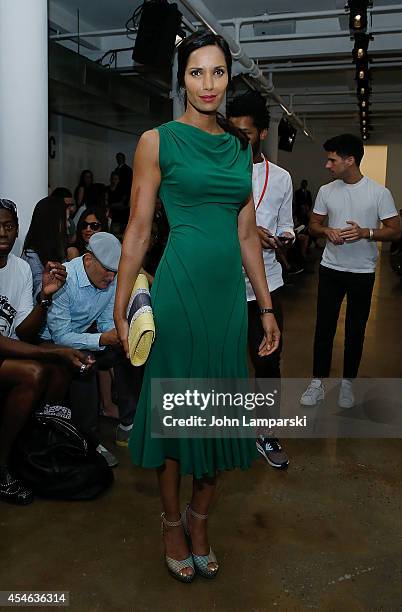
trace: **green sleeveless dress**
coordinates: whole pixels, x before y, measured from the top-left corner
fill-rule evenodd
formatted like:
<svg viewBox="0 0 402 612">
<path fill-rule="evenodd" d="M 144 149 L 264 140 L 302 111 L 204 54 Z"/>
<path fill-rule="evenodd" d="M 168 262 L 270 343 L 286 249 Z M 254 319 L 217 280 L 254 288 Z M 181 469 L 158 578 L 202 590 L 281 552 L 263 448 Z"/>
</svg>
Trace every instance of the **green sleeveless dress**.
<svg viewBox="0 0 402 612">
<path fill-rule="evenodd" d="M 162 466 L 167 458 L 179 460 L 181 474 L 193 474 L 196 478 L 214 476 L 216 472 L 237 467 L 248 468 L 257 453 L 254 439 L 237 439 L 151 438 L 151 378 L 247 378 L 247 303 L 238 232 L 238 212 L 252 190 L 252 161 L 250 148 L 243 150 L 238 139 L 229 133 L 211 134 L 188 124 L 172 121 L 157 128 L 160 136 L 159 157 L 161 176 L 160 197 L 164 205 L 170 226 L 168 243 L 155 275 L 151 296 L 156 328 L 156 338 L 146 365 L 142 389 L 129 445 L 133 463 L 150 468 Z"/>
</svg>

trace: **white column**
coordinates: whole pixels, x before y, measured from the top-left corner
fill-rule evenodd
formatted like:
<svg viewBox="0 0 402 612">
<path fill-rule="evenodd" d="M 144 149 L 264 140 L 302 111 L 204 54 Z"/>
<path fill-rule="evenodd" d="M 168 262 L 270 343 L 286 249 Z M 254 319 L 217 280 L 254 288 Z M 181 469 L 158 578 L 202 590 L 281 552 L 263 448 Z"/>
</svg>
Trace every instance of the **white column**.
<svg viewBox="0 0 402 612">
<path fill-rule="evenodd" d="M 20 224 L 19 238 L 15 250 L 18 255 L 30 223 L 33 208 L 37 201 L 47 195 L 48 189 L 48 62 L 47 39 L 48 33 L 47 10 L 47 0 L 0 0 L 0 197 L 11 199 L 17 204 Z"/>
<path fill-rule="evenodd" d="M 271 110 L 271 114 L 270 125 L 267 138 L 263 141 L 262 146 L 262 150 L 264 154 L 271 162 L 276 164 L 278 160 L 278 127 L 282 114 Z"/>
</svg>

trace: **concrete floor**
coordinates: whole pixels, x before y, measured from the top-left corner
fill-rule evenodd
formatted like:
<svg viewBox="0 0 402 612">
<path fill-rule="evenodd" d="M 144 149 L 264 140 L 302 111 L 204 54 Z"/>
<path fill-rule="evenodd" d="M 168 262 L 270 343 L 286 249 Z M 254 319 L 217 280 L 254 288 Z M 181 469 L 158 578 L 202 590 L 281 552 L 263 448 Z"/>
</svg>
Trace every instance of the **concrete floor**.
<svg viewBox="0 0 402 612">
<path fill-rule="evenodd" d="M 329 612 L 402 611 L 402 539 L 401 440 L 330 440 L 290 440 L 285 444 L 292 461 L 288 472 L 278 472 L 258 460 L 250 471 L 224 474 L 220 480 L 210 523 L 211 541 L 222 565 L 218 578 L 211 582 L 198 579 L 191 585 L 182 585 L 169 578 L 162 561 L 159 518 L 160 508 L 154 472 L 131 467 L 126 450 L 116 449 L 121 464 L 115 471 L 116 483 L 108 493 L 96 501 L 81 503 L 52 502 L 40 500 L 25 508 L 0 505 L 0 589 L 69 590 L 71 595 L 70 609 L 76 611 L 208 611 L 262 612 L 269 610 L 288 612 L 314 609 Z M 376 284 L 361 375 L 371 377 L 401 377 L 402 357 L 401 301 L 402 285 L 390 270 L 384 253 Z M 284 376 L 309 377 L 315 312 L 316 274 L 306 274 L 295 278 L 293 287 L 287 287 L 285 296 L 286 332 L 283 370 Z M 341 375 L 342 339 L 338 333 L 334 354 L 334 376 Z M 109 421 L 102 424 L 105 441 L 112 445 L 113 426 Z M 183 502 L 188 498 L 190 478 L 183 481 Z"/>
</svg>

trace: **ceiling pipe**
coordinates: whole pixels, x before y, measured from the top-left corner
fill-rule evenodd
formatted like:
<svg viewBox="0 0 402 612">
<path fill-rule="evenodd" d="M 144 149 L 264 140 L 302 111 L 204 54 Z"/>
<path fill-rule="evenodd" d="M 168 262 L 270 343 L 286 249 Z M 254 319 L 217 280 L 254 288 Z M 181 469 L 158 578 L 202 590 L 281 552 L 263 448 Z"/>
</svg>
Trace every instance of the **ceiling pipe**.
<svg viewBox="0 0 402 612">
<path fill-rule="evenodd" d="M 303 72 L 319 72 L 332 70 L 334 71 L 338 70 L 355 71 L 356 67 L 352 64 L 347 65 L 343 64 L 338 65 L 330 64 L 331 65 L 305 66 L 290 66 L 292 67 L 284 66 L 283 67 L 268 65 L 262 67 L 262 69 L 275 73 L 282 73 L 280 74 L 296 72 L 294 73 Z M 400 67 L 402 66 L 402 62 L 377 62 L 372 64 L 372 68 L 389 68 Z"/>
<path fill-rule="evenodd" d="M 94 30 L 87 32 L 81 32 L 79 35 L 86 38 L 95 37 L 106 37 L 119 36 L 126 35 L 130 33 L 126 28 L 120 28 L 118 29 Z M 61 34 L 57 34 L 49 36 L 50 40 L 58 41 L 69 40 L 78 36 L 78 33 L 65 33 Z M 183 23 L 191 30 L 193 31 L 197 28 L 184 16 L 182 18 Z"/>
<path fill-rule="evenodd" d="M 243 50 L 241 46 L 231 37 L 201 0 L 180 0 L 180 3 L 186 8 L 208 28 L 213 32 L 222 36 L 229 45 L 233 58 L 245 67 L 249 76 L 256 80 L 260 89 L 272 99 L 284 110 L 295 125 L 296 125 L 311 139 L 311 135 L 307 132 L 303 123 L 297 115 L 288 109 L 284 101 L 276 91 L 274 85 L 267 80 L 261 70 L 256 64 Z"/>
<path fill-rule="evenodd" d="M 341 68 L 355 67 L 355 64 L 349 59 L 345 59 L 329 60 L 329 59 L 314 61 L 307 61 L 302 59 L 296 61 L 288 60 L 276 63 L 273 63 L 268 60 L 260 60 L 259 63 L 260 68 L 263 64 L 268 69 L 282 68 L 291 67 L 301 68 L 304 67 L 321 67 L 326 68 L 329 66 L 333 66 Z M 382 60 L 379 58 L 371 58 L 371 65 L 377 65 L 380 61 L 390 64 L 402 61 L 402 55 L 391 57 L 387 57 Z"/>
<path fill-rule="evenodd" d="M 236 21 L 240 20 L 241 25 L 245 24 L 264 23 L 278 21 L 303 20 L 330 18 L 334 18 L 348 14 L 344 9 L 338 9 L 336 10 L 313 11 L 305 12 L 291 12 L 270 14 L 266 13 L 265 14 L 253 17 L 236 18 L 220 20 L 220 25 L 234 25 Z M 398 13 L 402 11 L 402 3 L 395 5 L 387 5 L 369 8 L 368 9 L 368 14 L 377 14 Z M 200 25 L 200 22 L 196 22 L 195 25 Z"/>
<path fill-rule="evenodd" d="M 320 19 L 328 17 L 338 17 L 346 14 L 342 8 L 338 10 L 300 12 L 273 14 L 265 14 L 254 17 L 237 18 L 218 21 L 220 25 L 231 25 L 236 27 L 240 27 L 245 24 L 264 23 L 278 21 L 297 20 Z M 114 29 L 100 30 L 86 32 L 81 32 L 80 36 L 85 38 L 94 37 L 103 37 L 127 35 L 127 28 Z M 402 11 L 402 3 L 395 5 L 390 5 L 368 8 L 368 12 L 372 14 L 398 13 Z M 78 36 L 78 32 L 73 33 L 67 33 L 51 35 L 49 38 L 56 41 L 68 40 Z M 184 24 L 193 26 L 201 25 L 201 22 L 195 22 L 192 24 L 187 18 L 183 17 Z"/>
<path fill-rule="evenodd" d="M 340 38 L 344 37 L 350 39 L 350 31 L 342 30 L 337 31 L 327 32 L 294 33 L 273 35 L 268 35 L 248 37 L 240 37 L 240 43 L 274 42 L 292 40 L 305 40 L 326 38 Z M 397 34 L 402 32 L 402 27 L 400 26 L 393 28 L 371 29 L 369 33 L 376 36 L 381 35 Z"/>
</svg>

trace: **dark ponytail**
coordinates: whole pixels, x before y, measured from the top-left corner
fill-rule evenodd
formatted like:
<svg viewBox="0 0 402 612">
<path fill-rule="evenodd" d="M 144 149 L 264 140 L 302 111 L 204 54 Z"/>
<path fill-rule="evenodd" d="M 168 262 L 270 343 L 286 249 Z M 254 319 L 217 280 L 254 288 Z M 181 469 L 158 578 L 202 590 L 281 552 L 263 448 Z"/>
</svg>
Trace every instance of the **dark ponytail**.
<svg viewBox="0 0 402 612">
<path fill-rule="evenodd" d="M 195 32 L 181 42 L 178 48 L 178 68 L 177 73 L 178 89 L 184 88 L 184 80 L 185 72 L 189 57 L 192 52 L 205 46 L 218 46 L 222 51 L 225 57 L 226 65 L 228 73 L 228 80 L 231 81 L 232 58 L 229 46 L 225 39 L 221 36 L 206 30 L 201 30 Z M 242 149 L 246 149 L 249 144 L 249 140 L 246 134 L 241 130 L 237 128 L 227 119 L 221 114 L 217 112 L 217 123 L 223 130 L 235 136 L 240 140 Z"/>
</svg>

